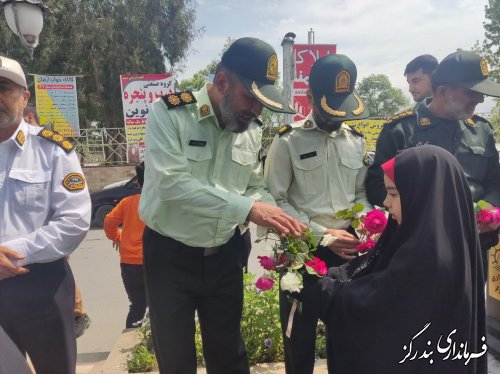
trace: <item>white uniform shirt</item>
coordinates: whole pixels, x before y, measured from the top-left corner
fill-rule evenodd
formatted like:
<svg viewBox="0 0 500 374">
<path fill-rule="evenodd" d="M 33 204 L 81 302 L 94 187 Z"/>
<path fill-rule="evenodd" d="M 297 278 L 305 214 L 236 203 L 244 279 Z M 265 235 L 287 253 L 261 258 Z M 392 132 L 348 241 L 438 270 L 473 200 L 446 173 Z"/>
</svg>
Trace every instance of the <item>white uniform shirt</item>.
<svg viewBox="0 0 500 374">
<path fill-rule="evenodd" d="M 342 124 L 339 130 L 329 133 L 318 128 L 311 114 L 306 119 L 293 124 L 293 129 L 281 136 L 277 135 L 273 141 L 265 162 L 265 180 L 269 190 L 279 206 L 287 213 L 310 227 L 316 237 L 321 237 L 327 229 L 346 229 L 351 222 L 338 219 L 335 214 L 340 210 L 349 209 L 358 202 L 364 205 L 365 211 L 372 208 L 367 200 L 364 184 L 367 168 L 363 161 L 365 156 L 365 142 L 363 137 L 354 133 L 349 126 Z"/>
<path fill-rule="evenodd" d="M 0 143 L 0 245 L 5 246 L 24 255 L 26 259 L 16 262 L 21 266 L 33 263 L 51 262 L 68 255 L 80 244 L 89 229 L 91 212 L 91 204 L 89 194 L 77 155 L 74 151 L 66 152 L 63 145 L 69 148 L 71 144 L 66 141 L 60 136 L 42 128 L 31 126 L 22 121 L 19 127 L 10 138 Z M 37 135 L 42 131 L 50 137 L 51 133 L 56 143 Z"/>
</svg>

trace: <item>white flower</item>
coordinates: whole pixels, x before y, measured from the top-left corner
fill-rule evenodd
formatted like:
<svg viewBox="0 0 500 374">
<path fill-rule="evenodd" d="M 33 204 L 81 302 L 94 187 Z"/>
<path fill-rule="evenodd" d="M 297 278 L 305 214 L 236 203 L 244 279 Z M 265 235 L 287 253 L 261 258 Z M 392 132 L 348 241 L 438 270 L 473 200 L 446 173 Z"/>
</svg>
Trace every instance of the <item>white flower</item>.
<svg viewBox="0 0 500 374">
<path fill-rule="evenodd" d="M 303 288 L 302 279 L 295 273 L 291 272 L 287 272 L 281 279 L 280 284 L 280 286 L 283 291 L 296 292 L 301 292 L 299 291 Z"/>
<path fill-rule="evenodd" d="M 328 247 L 329 245 L 333 244 L 337 237 L 331 234 L 327 234 L 323 236 L 321 240 L 320 245 L 324 247 Z"/>
</svg>

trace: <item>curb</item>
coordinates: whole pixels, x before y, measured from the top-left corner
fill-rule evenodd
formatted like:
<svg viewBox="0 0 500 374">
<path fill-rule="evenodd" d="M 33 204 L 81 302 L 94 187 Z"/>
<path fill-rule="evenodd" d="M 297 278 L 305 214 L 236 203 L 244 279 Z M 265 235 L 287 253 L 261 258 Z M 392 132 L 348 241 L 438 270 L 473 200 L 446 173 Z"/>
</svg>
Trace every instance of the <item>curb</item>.
<svg viewBox="0 0 500 374">
<path fill-rule="evenodd" d="M 125 329 L 119 336 L 103 366 L 102 366 L 91 371 L 91 374 L 128 374 L 126 363 L 129 356 L 136 345 L 140 343 L 140 337 L 136 329 Z M 260 364 L 250 367 L 250 374 L 285 374 L 285 367 L 284 363 L 270 363 L 266 364 Z M 314 374 L 327 374 L 327 369 L 326 360 L 322 359 L 316 360 Z M 197 374 L 206 374 L 205 368 L 198 368 Z M 152 371 L 145 374 L 158 374 L 158 371 Z"/>
</svg>

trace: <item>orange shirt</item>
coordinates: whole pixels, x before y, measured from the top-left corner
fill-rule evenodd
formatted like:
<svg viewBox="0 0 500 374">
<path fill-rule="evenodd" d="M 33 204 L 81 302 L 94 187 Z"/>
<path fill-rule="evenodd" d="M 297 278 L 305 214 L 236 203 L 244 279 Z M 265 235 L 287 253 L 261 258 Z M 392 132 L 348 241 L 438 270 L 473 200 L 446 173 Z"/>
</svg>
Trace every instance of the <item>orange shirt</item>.
<svg viewBox="0 0 500 374">
<path fill-rule="evenodd" d="M 120 240 L 120 262 L 127 264 L 143 264 L 143 245 L 142 238 L 145 225 L 139 217 L 138 208 L 141 194 L 136 195 L 129 196 L 121 200 L 117 206 L 105 217 L 104 224 L 104 230 L 107 237 L 111 240 Z M 118 227 L 122 224 L 122 230 Z"/>
</svg>

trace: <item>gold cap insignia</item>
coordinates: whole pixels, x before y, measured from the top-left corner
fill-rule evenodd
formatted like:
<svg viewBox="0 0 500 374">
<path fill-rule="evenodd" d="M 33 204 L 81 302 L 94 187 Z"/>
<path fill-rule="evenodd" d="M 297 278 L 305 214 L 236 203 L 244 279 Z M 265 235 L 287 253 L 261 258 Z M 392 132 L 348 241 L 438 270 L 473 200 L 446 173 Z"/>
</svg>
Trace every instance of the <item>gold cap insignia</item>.
<svg viewBox="0 0 500 374">
<path fill-rule="evenodd" d="M 266 78 L 270 80 L 274 81 L 277 79 L 278 67 L 278 59 L 276 54 L 273 54 L 269 59 L 267 69 Z"/>
<path fill-rule="evenodd" d="M 473 118 L 469 118 L 464 122 L 470 126 L 474 126 L 475 122 L 471 119 Z"/>
<path fill-rule="evenodd" d="M 200 116 L 204 117 L 209 115 L 210 113 L 210 107 L 206 104 L 205 104 L 201 106 L 199 110 L 200 114 Z"/>
<path fill-rule="evenodd" d="M 282 109 L 283 109 L 283 105 L 268 98 L 260 91 L 258 86 L 257 85 L 254 80 L 251 86 L 251 91 L 255 96 L 257 98 L 262 102 L 265 104 L 275 108 Z"/>
<path fill-rule="evenodd" d="M 303 126 L 304 128 L 308 129 L 313 127 L 313 124 L 311 120 L 307 120 L 307 122 L 306 120 Z"/>
<path fill-rule="evenodd" d="M 17 142 L 21 147 L 24 143 L 26 138 L 24 132 L 21 130 L 19 130 L 15 138 Z"/>
<path fill-rule="evenodd" d="M 429 118 L 425 117 L 420 119 L 420 125 L 425 126 L 427 126 L 431 124 L 431 120 Z"/>
<path fill-rule="evenodd" d="M 485 76 L 489 76 L 488 63 L 486 59 L 486 58 L 482 57 L 480 63 L 481 71 L 484 77 Z"/>
<path fill-rule="evenodd" d="M 357 108 L 353 110 L 352 109 L 352 113 L 357 116 L 358 115 L 362 114 L 364 112 L 365 108 L 363 101 L 355 94 L 354 95 L 355 99 L 356 99 L 358 104 L 358 108 Z"/>
<path fill-rule="evenodd" d="M 67 175 L 66 176 L 63 181 L 63 185 L 67 190 L 72 192 L 80 190 L 83 190 L 85 187 L 85 179 L 82 174 L 76 173 L 71 173 Z"/>
<path fill-rule="evenodd" d="M 346 116 L 346 112 L 344 111 L 338 111 L 328 106 L 328 104 L 325 96 L 323 95 L 320 101 L 321 107 L 325 112 L 331 115 L 336 116 L 342 117 Z"/>
<path fill-rule="evenodd" d="M 349 92 L 350 80 L 350 75 L 347 71 L 343 70 L 337 75 L 336 80 L 335 93 Z"/>
</svg>

